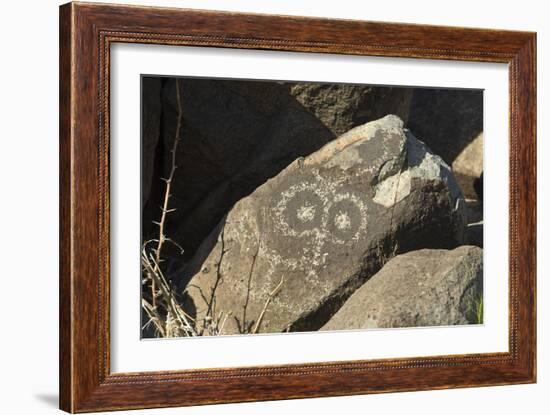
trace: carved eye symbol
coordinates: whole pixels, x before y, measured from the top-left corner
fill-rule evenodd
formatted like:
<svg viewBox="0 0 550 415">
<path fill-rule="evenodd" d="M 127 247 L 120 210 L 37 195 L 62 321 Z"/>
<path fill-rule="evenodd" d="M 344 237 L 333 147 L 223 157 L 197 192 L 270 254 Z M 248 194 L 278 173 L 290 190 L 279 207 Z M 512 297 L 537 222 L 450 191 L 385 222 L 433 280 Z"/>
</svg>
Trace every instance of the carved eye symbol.
<svg viewBox="0 0 550 415">
<path fill-rule="evenodd" d="M 335 242 L 342 243 L 356 238 L 359 232 L 364 226 L 366 222 L 366 212 L 363 204 L 351 198 L 340 195 L 336 195 L 335 202 L 330 204 L 327 209 L 323 226 L 326 232 L 330 235 Z"/>
<path fill-rule="evenodd" d="M 297 211 L 297 219 L 304 223 L 313 221 L 315 217 L 318 207 L 308 201 L 307 201 L 302 205 L 304 206 L 299 207 Z"/>
<path fill-rule="evenodd" d="M 290 230 L 298 236 L 304 235 L 316 230 L 320 231 L 322 224 L 322 217 L 324 205 L 323 198 L 314 191 L 310 189 L 303 189 L 295 193 L 288 201 L 283 211 L 283 220 L 288 226 Z"/>
<path fill-rule="evenodd" d="M 359 196 L 342 189 L 337 193 L 331 187 L 323 192 L 320 187 L 310 183 L 302 183 L 283 192 L 282 196 L 274 208 L 274 224 L 284 235 L 298 237 L 316 235 L 317 245 L 327 239 L 339 244 L 344 244 L 348 241 L 358 239 L 360 233 L 366 230 L 367 220 L 367 209 L 365 204 Z"/>
</svg>

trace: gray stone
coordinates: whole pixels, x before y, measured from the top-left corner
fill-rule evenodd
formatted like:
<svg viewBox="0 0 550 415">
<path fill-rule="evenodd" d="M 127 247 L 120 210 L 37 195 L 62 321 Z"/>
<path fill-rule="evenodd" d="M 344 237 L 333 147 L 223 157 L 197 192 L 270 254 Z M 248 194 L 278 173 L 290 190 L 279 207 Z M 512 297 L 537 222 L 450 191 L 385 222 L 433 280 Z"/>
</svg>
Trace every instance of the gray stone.
<svg viewBox="0 0 550 415">
<path fill-rule="evenodd" d="M 382 117 L 390 113 L 397 115 L 403 120 L 407 120 L 412 96 L 412 89 L 406 88 L 378 87 L 364 85 L 344 84 L 321 84 L 302 83 L 291 86 L 291 95 L 314 115 L 337 136 L 341 135 L 354 127 Z"/>
<path fill-rule="evenodd" d="M 482 199 L 482 195 L 479 195 L 475 188 L 475 182 L 482 176 L 483 170 L 483 133 L 480 133 L 477 137 L 464 148 L 458 155 L 452 164 L 452 170 L 466 198 L 475 200 Z"/>
<path fill-rule="evenodd" d="M 173 184 L 172 206 L 178 209 L 169 215 L 166 225 L 167 234 L 186 249 L 185 257 L 189 258 L 229 209 L 239 200 L 248 195 L 270 178 L 276 175 L 297 158 L 314 152 L 343 132 L 388 113 L 395 113 L 405 116 L 411 97 L 411 90 L 381 88 L 359 85 L 336 85 L 302 84 L 283 82 L 242 81 L 211 79 L 182 79 L 180 81 L 184 121 L 182 139 L 177 152 L 177 169 Z M 171 165 L 169 159 L 175 132 L 177 108 L 174 79 L 165 79 L 162 94 L 162 115 L 161 136 L 157 153 L 161 154 L 155 162 L 156 176 L 151 168 L 156 153 L 147 149 L 156 143 L 144 143 L 143 164 L 144 177 L 162 185 L 160 178 L 166 176 Z M 163 195 L 161 190 L 153 193 L 143 214 L 143 228 L 148 230 L 151 219 L 158 220 L 160 201 Z M 144 133 L 144 141 L 152 136 Z"/>
<path fill-rule="evenodd" d="M 452 164 L 453 172 L 473 177 L 480 177 L 483 171 L 483 133 L 479 133 L 476 138 L 467 145 L 458 155 Z"/>
<path fill-rule="evenodd" d="M 208 335 L 209 317 L 231 314 L 225 324 L 223 334 L 250 333 L 258 325 L 258 332 L 271 332 L 316 330 L 322 327 L 347 298 L 397 252 L 428 247 L 454 247 L 463 243 L 465 222 L 463 198 L 447 165 L 404 129 L 402 121 L 397 116 L 390 115 L 353 129 L 306 158 L 300 158 L 235 205 L 199 248 L 194 258 L 178 276 L 180 291 L 186 290 L 185 309 L 196 318 L 198 329 Z"/>
<path fill-rule="evenodd" d="M 321 330 L 328 330 L 410 327 L 459 325 L 480 323 L 478 313 L 483 291 L 483 250 L 473 246 L 462 246 L 453 250 L 419 250 L 396 256 L 392 259 L 375 275 L 354 293 Z"/>
</svg>

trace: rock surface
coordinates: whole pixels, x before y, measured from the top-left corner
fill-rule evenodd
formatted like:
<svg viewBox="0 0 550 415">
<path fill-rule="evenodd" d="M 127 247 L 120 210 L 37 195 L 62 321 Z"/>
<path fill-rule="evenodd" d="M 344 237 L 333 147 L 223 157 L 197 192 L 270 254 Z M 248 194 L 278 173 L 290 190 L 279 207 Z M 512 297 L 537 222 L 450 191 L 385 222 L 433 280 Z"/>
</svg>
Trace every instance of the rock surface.
<svg viewBox="0 0 550 415">
<path fill-rule="evenodd" d="M 293 97 L 312 113 L 337 136 L 341 135 L 356 126 L 381 118 L 389 113 L 395 114 L 403 120 L 407 120 L 412 96 L 412 89 L 407 88 L 377 87 L 348 84 L 321 84 L 301 83 L 292 85 L 290 92 Z"/>
<path fill-rule="evenodd" d="M 419 250 L 400 255 L 392 259 L 375 275 L 354 293 L 321 330 L 328 330 L 411 327 L 457 325 L 478 323 L 477 308 L 483 293 L 483 266 L 482 249 L 472 246 L 462 246 L 453 250 Z"/>
<path fill-rule="evenodd" d="M 464 242 L 465 216 L 463 198 L 449 167 L 403 127 L 403 122 L 396 116 L 391 115 L 355 128 L 304 159 L 298 159 L 276 176 L 239 201 L 202 244 L 189 264 L 178 276 L 180 291 L 186 290 L 185 309 L 195 316 L 200 332 L 209 325 L 208 318 L 230 313 L 222 334 L 265 332 L 316 330 L 321 328 L 350 295 L 380 268 L 383 263 L 397 252 L 423 248 L 452 248 Z"/>
<path fill-rule="evenodd" d="M 180 79 L 180 85 L 184 124 L 177 156 L 178 167 L 173 183 L 172 201 L 178 210 L 170 214 L 166 224 L 167 234 L 186 248 L 186 257 L 191 255 L 233 204 L 285 168 L 298 157 L 311 154 L 343 132 L 388 113 L 396 113 L 405 117 L 411 98 L 411 90 L 381 88 L 359 85 L 339 85 L 299 84 L 284 82 L 243 81 L 200 79 Z M 177 108 L 174 79 L 164 79 L 162 90 L 162 117 L 159 146 L 153 151 L 155 134 L 144 134 L 143 171 L 144 180 L 149 182 L 153 176 L 158 183 L 171 166 L 169 159 L 175 132 Z M 154 192 L 143 213 L 143 228 L 146 239 L 149 231 L 154 232 L 150 218 L 157 220 L 162 193 Z M 144 195 L 148 194 L 148 183 L 143 190 Z M 158 173 L 153 172 L 154 165 Z"/>
<path fill-rule="evenodd" d="M 483 172 L 483 133 L 480 133 L 473 141 L 468 144 L 456 158 L 452 165 L 453 172 L 466 198 L 471 199 L 482 199 L 482 195 L 476 187 L 476 180 L 479 180 Z"/>
<path fill-rule="evenodd" d="M 480 177 L 483 171 L 483 133 L 479 133 L 476 138 L 467 145 L 458 155 L 452 164 L 453 172 L 473 177 Z"/>
</svg>

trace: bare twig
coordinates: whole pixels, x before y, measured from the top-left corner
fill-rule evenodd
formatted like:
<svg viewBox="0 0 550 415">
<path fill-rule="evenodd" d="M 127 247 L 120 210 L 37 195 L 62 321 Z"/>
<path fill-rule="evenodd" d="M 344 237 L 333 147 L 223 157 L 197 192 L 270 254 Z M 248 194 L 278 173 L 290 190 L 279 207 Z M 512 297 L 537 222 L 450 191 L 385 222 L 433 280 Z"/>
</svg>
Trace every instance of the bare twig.
<svg viewBox="0 0 550 415">
<path fill-rule="evenodd" d="M 259 253 L 260 247 L 260 242 L 258 238 L 256 253 L 255 251 L 255 253 L 252 259 L 252 261 L 248 278 L 247 289 L 245 303 L 243 309 L 243 314 L 242 321 L 243 327 L 239 329 L 242 333 L 246 329 L 245 324 L 246 326 L 247 309 L 249 301 L 251 286 L 252 278 L 257 257 Z"/>
<path fill-rule="evenodd" d="M 167 216 L 177 209 L 169 207 L 175 173 L 177 168 L 176 157 L 183 121 L 182 106 L 180 92 L 180 80 L 176 78 L 177 121 L 175 134 L 171 152 L 171 162 L 169 176 L 161 179 L 166 183 L 163 201 L 160 207 L 161 214 L 159 220 L 152 222 L 159 227 L 157 238 L 145 241 L 142 246 L 142 262 L 143 270 L 145 277 L 143 284 L 150 283 L 151 295 L 150 303 L 147 299 L 142 299 L 142 307 L 150 320 L 143 327 L 153 324 L 161 337 L 189 336 L 196 336 L 205 334 L 216 335 L 221 335 L 228 319 L 233 313 L 222 310 L 218 313 L 216 309 L 216 291 L 222 279 L 222 267 L 224 256 L 227 251 L 224 238 L 225 224 L 221 232 L 221 250 L 219 259 L 216 265 L 217 271 L 217 278 L 208 299 L 199 287 L 200 294 L 208 305 L 207 310 L 201 325 L 185 312 L 179 303 L 175 292 L 165 276 L 161 266 L 164 260 L 163 255 L 163 249 L 166 243 L 171 243 L 183 253 L 183 248 L 175 241 L 169 238 L 165 233 Z M 258 242 L 258 249 L 253 258 L 248 281 L 247 296 L 243 312 L 243 332 L 256 334 L 259 330 L 266 312 L 270 304 L 280 291 L 284 281 L 284 276 L 275 289 L 270 292 L 261 312 L 254 326 L 252 322 L 246 327 L 247 310 L 251 284 L 256 260 L 261 246 Z"/>
<path fill-rule="evenodd" d="M 164 179 L 166 186 L 163 204 L 161 208 L 161 217 L 158 223 L 159 229 L 159 235 L 156 249 L 155 250 L 155 272 L 159 271 L 159 265 L 161 262 L 161 254 L 164 243 L 167 239 L 164 231 L 167 214 L 173 211 L 175 209 L 169 209 L 169 200 L 171 196 L 171 188 L 173 179 L 177 168 L 176 161 L 176 153 L 179 142 L 183 116 L 182 112 L 180 92 L 180 80 L 176 78 L 177 121 L 176 130 L 173 145 L 171 151 L 171 169 L 168 178 Z M 156 282 L 153 278 L 151 285 L 153 308 L 157 307 L 156 300 Z"/>
<path fill-rule="evenodd" d="M 233 313 L 229 312 L 227 313 L 226 313 L 224 318 L 218 328 L 218 334 L 223 334 L 223 329 L 227 320 L 227 318 Z"/>
<path fill-rule="evenodd" d="M 274 290 L 270 292 L 268 298 L 265 303 L 263 308 L 253 329 L 250 334 L 257 334 L 258 331 L 264 316 L 266 312 L 269 305 L 273 299 L 279 292 L 284 282 L 284 275 L 283 277 L 282 275 L 281 280 Z"/>
<path fill-rule="evenodd" d="M 142 299 L 142 306 L 145 311 L 149 317 L 149 321 L 141 328 L 144 329 L 151 323 L 153 323 L 158 331 L 162 337 L 166 337 L 164 326 L 162 323 L 162 320 L 158 314 L 157 310 L 153 309 L 152 305 L 144 299 Z"/>
<path fill-rule="evenodd" d="M 159 266 L 156 262 L 156 258 L 151 253 L 148 257 L 146 250 L 143 250 L 142 255 L 142 262 L 145 266 L 151 279 L 156 282 L 161 296 L 167 309 L 167 315 L 165 320 L 164 337 L 171 337 L 175 335 L 169 336 L 167 328 L 170 319 L 177 321 L 183 333 L 188 336 L 196 336 L 197 334 L 193 326 L 190 321 L 192 318 L 187 314 L 183 310 L 176 300 L 172 290 L 165 278 Z M 151 310 L 157 310 L 153 305 Z M 158 313 L 152 314 L 158 316 Z"/>
<path fill-rule="evenodd" d="M 207 326 L 211 324 L 212 316 L 215 312 L 215 294 L 219 284 L 222 278 L 222 264 L 223 258 L 226 252 L 225 247 L 225 222 L 220 232 L 221 247 L 220 256 L 216 266 L 216 280 L 210 294 L 210 299 L 207 303 L 208 307 L 205 316 L 203 320 L 203 326 L 201 334 Z"/>
</svg>

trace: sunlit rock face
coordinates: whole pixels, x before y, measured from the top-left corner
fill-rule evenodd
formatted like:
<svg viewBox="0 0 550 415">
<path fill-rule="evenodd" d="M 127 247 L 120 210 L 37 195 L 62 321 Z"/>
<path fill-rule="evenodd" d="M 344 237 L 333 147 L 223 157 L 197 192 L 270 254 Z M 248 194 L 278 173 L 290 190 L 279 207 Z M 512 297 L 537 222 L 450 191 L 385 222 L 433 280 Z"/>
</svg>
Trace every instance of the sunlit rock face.
<svg viewBox="0 0 550 415">
<path fill-rule="evenodd" d="M 377 273 L 355 292 L 321 330 L 356 330 L 360 329 L 457 325 L 482 323 L 483 259 L 483 250 L 475 246 L 461 246 L 453 250 L 433 250 L 423 249 L 399 255 L 392 259 Z"/>
<path fill-rule="evenodd" d="M 404 128 L 402 120 L 393 114 L 354 128 L 307 157 L 299 159 L 237 203 L 203 243 L 190 263 L 178 276 L 180 292 L 184 292 L 186 310 L 194 317 L 199 331 L 209 335 L 209 326 L 217 324 L 216 334 L 318 330 L 325 324 L 351 294 L 381 268 L 383 264 L 397 253 L 422 248 L 452 248 L 463 243 L 465 222 L 463 197 L 448 166 Z"/>
</svg>

